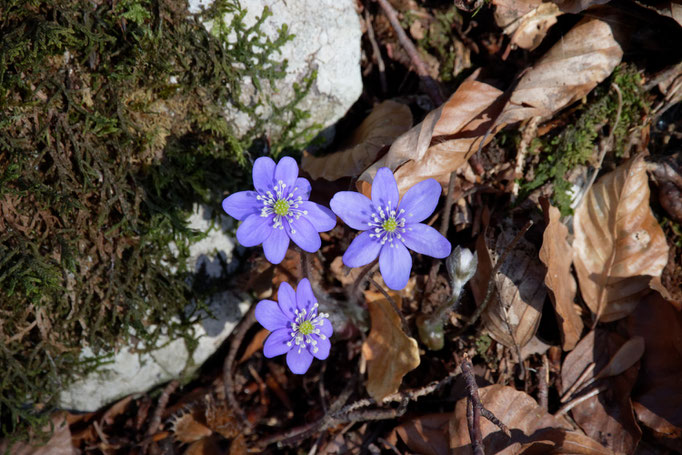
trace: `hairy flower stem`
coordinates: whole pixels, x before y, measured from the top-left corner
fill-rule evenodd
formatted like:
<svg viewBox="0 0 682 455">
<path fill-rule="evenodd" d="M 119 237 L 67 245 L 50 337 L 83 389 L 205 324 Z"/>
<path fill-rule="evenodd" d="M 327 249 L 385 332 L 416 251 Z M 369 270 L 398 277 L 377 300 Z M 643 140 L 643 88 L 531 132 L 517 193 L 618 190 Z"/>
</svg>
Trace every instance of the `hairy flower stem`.
<svg viewBox="0 0 682 455">
<path fill-rule="evenodd" d="M 460 299 L 464 283 L 453 290 L 452 296 L 440 305 L 434 312 L 429 315 L 422 315 L 417 318 L 417 325 L 420 337 L 423 343 L 433 350 L 438 350 L 442 348 L 444 344 L 444 325 L 451 312 L 455 309 Z"/>
</svg>

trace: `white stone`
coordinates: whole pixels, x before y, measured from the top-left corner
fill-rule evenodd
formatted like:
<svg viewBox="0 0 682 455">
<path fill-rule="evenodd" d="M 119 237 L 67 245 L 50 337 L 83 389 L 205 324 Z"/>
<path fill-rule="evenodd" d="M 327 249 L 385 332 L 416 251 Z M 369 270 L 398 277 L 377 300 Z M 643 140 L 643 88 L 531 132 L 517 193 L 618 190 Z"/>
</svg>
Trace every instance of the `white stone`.
<svg viewBox="0 0 682 455">
<path fill-rule="evenodd" d="M 280 107 L 291 100 L 294 94 L 293 83 L 302 84 L 303 78 L 312 70 L 317 70 L 317 77 L 309 93 L 297 107 L 311 113 L 310 118 L 301 123 L 301 128 L 317 123 L 325 127 L 332 125 L 343 116 L 362 93 L 362 82 L 360 65 L 362 28 L 355 7 L 355 0 L 242 0 L 241 5 L 247 12 L 244 21 L 247 26 L 253 25 L 267 6 L 273 14 L 261 25 L 261 30 L 274 40 L 283 24 L 287 24 L 289 32 L 295 35 L 293 39 L 281 47 L 281 54 L 272 56 L 279 61 L 288 60 L 286 76 L 277 83 L 274 92 L 267 84 L 263 84 L 263 93 L 255 94 L 255 88 L 248 80 L 243 81 L 243 99 L 248 100 L 255 96 L 262 100 L 270 100 Z M 246 133 L 252 124 L 247 116 L 228 109 L 226 114 L 233 122 L 240 136 Z M 211 4 L 211 0 L 190 0 L 190 11 L 195 12 Z M 276 126 L 270 123 L 269 136 L 277 136 Z M 206 27 L 210 30 L 212 24 L 208 23 Z M 269 116 L 267 109 L 262 115 Z"/>
<path fill-rule="evenodd" d="M 252 303 L 244 296 L 238 296 L 229 292 L 223 292 L 214 296 L 208 305 L 215 318 L 205 318 L 194 326 L 194 334 L 198 341 L 198 345 L 190 357 L 183 338 L 171 340 L 166 336 L 160 336 L 157 345 L 162 347 L 147 353 L 137 353 L 134 346 L 125 346 L 114 354 L 109 363 L 100 366 L 98 370 L 75 382 L 61 392 L 58 401 L 58 406 L 65 409 L 90 412 L 130 394 L 143 393 L 160 384 L 193 372 L 216 351 L 232 331 Z M 81 352 L 81 360 L 94 357 L 92 350 L 87 347 Z"/>
<path fill-rule="evenodd" d="M 199 232 L 205 233 L 205 237 L 197 242 L 191 244 L 189 248 L 190 256 L 188 262 L 195 272 L 200 272 L 202 268 L 207 275 L 212 278 L 218 278 L 234 271 L 237 263 L 233 259 L 233 251 L 235 247 L 235 239 L 227 233 L 232 230 L 234 223 L 233 219 L 225 215 L 221 210 L 217 217 L 217 222 L 212 221 L 212 208 L 208 206 L 195 204 L 192 213 L 188 219 L 188 227 Z M 223 264 L 227 264 L 227 269 L 224 269 Z"/>
</svg>

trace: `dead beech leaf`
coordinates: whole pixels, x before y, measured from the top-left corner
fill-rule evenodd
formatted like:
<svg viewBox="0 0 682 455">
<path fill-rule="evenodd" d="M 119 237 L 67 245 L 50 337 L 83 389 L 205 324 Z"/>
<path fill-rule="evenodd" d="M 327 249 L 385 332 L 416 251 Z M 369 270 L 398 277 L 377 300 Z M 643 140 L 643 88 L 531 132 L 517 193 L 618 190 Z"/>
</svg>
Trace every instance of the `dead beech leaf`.
<svg viewBox="0 0 682 455">
<path fill-rule="evenodd" d="M 322 178 L 331 181 L 344 177 L 356 177 L 371 164 L 375 161 L 377 156 L 382 148 L 393 143 L 396 138 L 410 129 L 413 119 L 409 107 L 404 104 L 390 100 L 386 100 L 373 108 L 372 112 L 368 115 L 354 132 L 349 142 L 351 144 L 350 148 L 322 157 L 314 157 L 305 153 L 302 159 L 301 168 L 314 179 Z"/>
<path fill-rule="evenodd" d="M 554 306 L 557 322 L 561 331 L 562 345 L 564 351 L 571 351 L 580 339 L 583 328 L 583 322 L 574 306 L 574 300 L 576 293 L 576 283 L 571 272 L 572 256 L 572 250 L 567 240 L 568 228 L 561 223 L 559 210 L 548 203 L 547 199 L 542 199 L 541 203 L 545 216 L 546 228 L 543 235 L 543 243 L 538 256 L 548 269 L 544 281 L 550 292 L 550 297 Z"/>
<path fill-rule="evenodd" d="M 666 444 L 682 452 L 682 389 L 680 382 L 682 375 L 682 310 L 672 302 L 668 302 L 655 292 L 651 292 L 637 307 L 627 320 L 628 332 L 634 336 L 640 335 L 645 339 L 646 349 L 641 364 L 638 385 L 633 398 L 634 408 L 638 418 L 643 424 L 652 429 L 655 435 L 666 440 Z"/>
<path fill-rule="evenodd" d="M 395 445 L 398 443 L 398 437 L 407 445 L 412 452 L 427 455 L 448 455 L 449 451 L 448 430 L 449 424 L 451 417 L 451 413 L 440 413 L 420 416 L 403 423 L 393 429 L 387 440 Z"/>
<path fill-rule="evenodd" d="M 546 117 L 587 95 L 595 86 L 611 74 L 614 68 L 620 63 L 623 53 L 621 48 L 614 38 L 610 25 L 605 22 L 594 19 L 585 19 L 576 25 L 567 33 L 536 63 L 521 77 L 502 113 L 497 120 L 496 125 L 515 123 L 535 116 Z"/>
<path fill-rule="evenodd" d="M 512 349 L 517 345 L 521 348 L 531 340 L 537 331 L 546 294 L 543 282 L 545 271 L 543 266 L 538 259 L 537 252 L 531 243 L 522 238 L 507 256 L 504 263 L 494 278 L 499 301 L 495 296 L 482 316 L 483 325 L 493 339 Z M 476 245 L 479 263 L 476 273 L 472 279 L 472 288 L 477 305 L 481 305 L 486 295 L 488 279 L 493 267 L 493 258 L 497 260 L 516 235 L 510 228 L 502 231 L 495 241 L 479 236 Z M 486 242 L 490 242 L 490 246 L 486 248 Z"/>
<path fill-rule="evenodd" d="M 389 395 L 398 391 L 404 375 L 417 367 L 420 363 L 419 350 L 415 339 L 407 336 L 402 330 L 400 317 L 381 293 L 377 292 L 365 291 L 371 322 L 371 329 L 366 341 L 362 344 L 362 353 L 367 362 L 368 375 L 367 390 L 372 398 L 379 402 Z M 401 300 L 399 293 L 390 293 L 399 307 Z"/>
<path fill-rule="evenodd" d="M 562 384 L 565 389 L 572 386 L 590 364 L 594 362 L 596 366 L 586 380 L 604 378 L 598 383 L 608 385 L 606 390 L 574 406 L 570 412 L 576 422 L 588 436 L 597 439 L 617 453 L 633 453 L 642 435 L 641 431 L 635 419 L 630 395 L 637 377 L 638 369 L 637 364 L 643 353 L 643 341 L 640 336 L 627 340 L 615 333 L 598 329 L 586 335 L 564 361 L 561 371 Z"/>
<path fill-rule="evenodd" d="M 394 141 L 387 154 L 362 173 L 358 182 L 358 189 L 365 194 L 376 172 L 380 167 L 388 167 L 394 172 L 401 195 L 412 186 L 428 178 L 435 178 L 442 182 L 446 182 L 451 172 L 460 168 L 477 149 L 496 114 L 492 104 L 502 95 L 501 91 L 492 86 L 475 80 L 478 74 L 478 70 L 462 83 L 453 95 L 441 106 L 428 114 L 424 120 Z M 485 141 L 492 140 L 491 134 Z"/>
<path fill-rule="evenodd" d="M 511 429 L 512 438 L 508 438 L 499 428 L 486 419 L 481 418 L 480 424 L 484 445 L 484 452 L 499 455 L 507 455 L 539 453 L 601 455 L 614 454 L 594 440 L 577 432 L 571 431 L 571 426 L 565 419 L 552 416 L 539 406 L 534 399 L 524 392 L 518 391 L 511 387 L 497 384 L 478 389 L 482 404 Z M 452 418 L 450 437 L 451 455 L 471 455 L 471 449 L 466 416 L 467 401 L 464 397 L 457 402 Z"/>
<path fill-rule="evenodd" d="M 599 321 L 608 322 L 622 318 L 632 312 L 643 296 L 648 294 L 652 277 L 659 280 L 668 258 L 668 248 L 663 232 L 649 207 L 649 188 L 643 156 L 639 155 L 604 176 L 589 190 L 574 216 L 574 229 L 573 258 L 583 299 Z"/>
<path fill-rule="evenodd" d="M 541 43 L 550 27 L 557 22 L 557 17 L 563 13 L 555 3 L 538 0 L 528 0 L 524 1 L 512 0 L 494 0 L 495 10 L 495 19 L 498 26 L 503 27 L 505 35 L 511 35 L 511 44 L 527 50 L 533 50 Z"/>
<path fill-rule="evenodd" d="M 171 431 L 175 440 L 184 443 L 189 443 L 197 441 L 210 436 L 213 432 L 207 426 L 200 422 L 190 413 L 186 413 L 175 417 L 172 421 L 171 426 Z"/>
</svg>

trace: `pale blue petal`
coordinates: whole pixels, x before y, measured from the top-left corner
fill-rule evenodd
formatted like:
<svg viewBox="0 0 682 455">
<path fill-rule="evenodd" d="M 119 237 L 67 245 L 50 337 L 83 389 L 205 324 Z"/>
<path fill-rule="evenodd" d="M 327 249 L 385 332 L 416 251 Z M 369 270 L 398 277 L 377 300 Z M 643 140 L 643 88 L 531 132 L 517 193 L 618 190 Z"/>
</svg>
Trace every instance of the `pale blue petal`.
<svg viewBox="0 0 682 455">
<path fill-rule="evenodd" d="M 317 352 L 312 352 L 313 356 L 320 360 L 324 360 L 328 358 L 330 352 L 331 344 L 328 338 L 322 339 L 316 335 L 310 335 L 317 343 L 316 347 L 318 348 Z M 311 350 L 312 351 L 312 348 L 308 348 Z"/>
<path fill-rule="evenodd" d="M 311 191 L 311 185 L 307 179 L 300 177 L 296 179 L 295 187 L 293 193 L 294 199 L 300 196 L 303 201 L 308 201 Z"/>
<path fill-rule="evenodd" d="M 308 201 L 300 202 L 298 209 L 301 210 L 307 211 L 307 215 L 301 215 L 309 221 L 318 232 L 325 232 L 334 228 L 336 224 L 336 215 L 329 209 L 316 203 Z"/>
<path fill-rule="evenodd" d="M 305 251 L 313 253 L 319 249 L 321 245 L 321 240 L 318 232 L 304 216 L 285 223 L 285 230 L 293 242 Z"/>
<path fill-rule="evenodd" d="M 261 244 L 269 238 L 273 232 L 272 225 L 272 217 L 262 217 L 258 214 L 254 214 L 248 216 L 241 224 L 237 230 L 236 236 L 240 244 L 246 247 L 251 247 Z"/>
<path fill-rule="evenodd" d="M 254 187 L 259 193 L 264 194 L 273 188 L 275 184 L 274 173 L 275 175 L 275 163 L 270 157 L 259 157 L 254 163 L 252 174 L 253 178 Z"/>
<path fill-rule="evenodd" d="M 293 348 L 287 345 L 288 342 L 292 340 L 290 329 L 282 328 L 271 333 L 266 340 L 263 347 L 263 352 L 266 358 L 271 358 L 291 351 Z"/>
<path fill-rule="evenodd" d="M 274 177 L 276 182 L 282 181 L 286 186 L 284 187 L 292 192 L 294 189 L 299 170 L 296 161 L 292 158 L 287 156 L 280 159 L 276 166 Z"/>
<path fill-rule="evenodd" d="M 402 235 L 406 247 L 415 252 L 437 258 L 445 258 L 449 256 L 451 251 L 451 243 L 434 228 L 424 224 L 417 223 L 415 224 L 407 224 L 405 232 Z"/>
<path fill-rule="evenodd" d="M 332 325 L 328 319 L 324 318 L 322 320 L 322 324 L 318 327 L 320 330 L 322 335 L 325 335 L 325 337 L 329 338 L 331 337 L 333 333 L 333 329 Z"/>
<path fill-rule="evenodd" d="M 306 373 L 309 368 L 311 364 L 313 359 L 313 355 L 307 350 L 309 349 L 304 348 L 299 351 L 299 347 L 295 345 L 291 348 L 291 350 L 287 353 L 286 362 L 293 374 L 302 374 Z"/>
<path fill-rule="evenodd" d="M 330 206 L 333 212 L 349 226 L 354 229 L 361 230 L 366 230 L 370 228 L 369 223 L 372 215 L 375 211 L 370 199 L 360 193 L 348 191 L 342 191 L 336 193 L 330 201 Z"/>
<path fill-rule="evenodd" d="M 381 249 L 381 243 L 376 239 L 370 237 L 371 231 L 365 231 L 355 237 L 346 251 L 343 256 L 343 263 L 349 267 L 360 267 L 368 264 L 377 258 Z"/>
<path fill-rule="evenodd" d="M 442 190 L 441 185 L 434 179 L 427 179 L 413 186 L 405 193 L 400 202 L 399 209 L 406 211 L 403 215 L 408 223 L 417 223 L 422 221 L 432 214 L 436 207 Z"/>
<path fill-rule="evenodd" d="M 379 258 L 379 264 L 381 273 L 384 281 L 389 288 L 393 290 L 402 290 L 406 285 L 410 275 L 412 264 L 412 260 L 408 249 L 398 240 L 394 240 L 391 244 L 387 243 L 382 248 Z"/>
<path fill-rule="evenodd" d="M 266 259 L 273 264 L 279 264 L 284 258 L 289 245 L 289 238 L 283 229 L 275 228 L 271 228 L 271 234 L 263 243 L 263 247 Z"/>
<path fill-rule="evenodd" d="M 374 205 L 383 209 L 389 206 L 391 210 L 397 207 L 399 200 L 399 194 L 397 184 L 393 174 L 389 168 L 383 167 L 378 170 L 372 183 L 371 194 L 371 198 Z"/>
<path fill-rule="evenodd" d="M 262 203 L 256 199 L 258 193 L 254 191 L 243 191 L 232 194 L 224 199 L 222 203 L 222 208 L 227 214 L 240 221 L 242 221 L 252 214 L 259 214 L 262 206 Z"/>
<path fill-rule="evenodd" d="M 303 310 L 304 308 L 308 314 L 311 311 L 313 306 L 317 301 L 313 293 L 310 281 L 306 278 L 303 278 L 299 283 L 296 292 L 296 301 L 298 309 Z"/>
<path fill-rule="evenodd" d="M 294 321 L 296 317 L 295 311 L 297 308 L 297 303 L 296 294 L 294 290 L 291 285 L 287 282 L 282 282 L 279 287 L 277 296 L 280 308 L 284 315 L 288 317 L 290 321 Z"/>
<path fill-rule="evenodd" d="M 290 319 L 283 313 L 277 302 L 270 300 L 262 300 L 256 305 L 255 314 L 256 320 L 265 328 L 270 331 L 274 331 L 285 327 L 291 323 Z"/>
</svg>

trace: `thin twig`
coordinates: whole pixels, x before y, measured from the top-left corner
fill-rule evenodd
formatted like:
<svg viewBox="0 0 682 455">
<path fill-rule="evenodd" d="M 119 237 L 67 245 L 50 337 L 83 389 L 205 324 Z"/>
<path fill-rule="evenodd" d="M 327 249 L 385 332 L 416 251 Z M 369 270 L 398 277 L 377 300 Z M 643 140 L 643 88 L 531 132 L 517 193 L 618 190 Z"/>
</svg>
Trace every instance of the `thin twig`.
<svg viewBox="0 0 682 455">
<path fill-rule="evenodd" d="M 542 354 L 542 366 L 538 369 L 537 373 L 538 377 L 538 403 L 546 412 L 548 409 L 548 393 L 549 371 L 548 359 L 546 354 Z"/>
<path fill-rule="evenodd" d="M 376 0 L 379 4 L 387 17 L 399 40 L 409 56 L 411 61 L 414 66 L 417 73 L 424 84 L 425 91 L 436 106 L 440 106 L 444 101 L 437 84 L 430 76 L 427 69 L 416 48 L 404 31 L 399 21 L 396 11 L 387 0 Z"/>
<path fill-rule="evenodd" d="M 522 380 L 525 380 L 526 374 L 520 347 L 516 340 L 515 334 L 513 329 L 509 320 L 508 310 L 502 303 L 501 307 L 504 317 L 504 321 L 514 346 L 517 357 L 520 370 L 519 378 Z"/>
<path fill-rule="evenodd" d="M 450 175 L 446 197 L 445 204 L 443 210 L 439 233 L 445 237 L 447 237 L 447 232 L 450 225 L 450 216 L 453 203 L 453 195 L 457 172 L 453 171 Z M 435 285 L 437 274 L 443 260 L 433 258 L 431 267 L 426 285 L 425 293 L 427 296 L 432 292 Z"/>
<path fill-rule="evenodd" d="M 608 386 L 604 384 L 599 386 L 567 403 L 558 410 L 554 415 L 559 416 L 566 413 L 579 404 L 596 395 L 606 390 Z"/>
<path fill-rule="evenodd" d="M 168 403 L 170 397 L 180 385 L 179 381 L 175 380 L 169 382 L 164 389 L 158 400 L 157 406 L 154 412 L 147 431 L 146 435 L 150 436 L 156 433 L 160 425 L 163 412 L 164 412 Z"/>
<path fill-rule="evenodd" d="M 481 402 L 473 370 L 473 366 L 470 361 L 468 355 L 464 352 L 461 364 L 461 369 L 465 380 L 468 398 L 472 404 L 474 413 L 474 420 L 476 420 L 477 412 L 499 428 L 509 437 L 511 437 L 511 433 L 507 426 L 503 423 L 491 412 L 485 408 Z M 478 432 L 480 433 L 480 429 L 474 421 L 474 425 L 470 429 L 470 434 L 478 428 Z M 472 447 L 475 452 L 476 448 L 473 445 L 475 439 L 479 437 L 479 434 L 475 434 L 472 438 Z M 480 440 L 482 442 L 482 435 Z"/>
<path fill-rule="evenodd" d="M 372 272 L 377 265 L 379 263 L 375 260 L 361 269 L 352 286 L 349 300 L 353 303 L 356 304 L 358 300 L 360 288 L 364 285 L 366 276 Z"/>
<path fill-rule="evenodd" d="M 235 393 L 233 371 L 234 365 L 237 353 L 247 332 L 255 322 L 255 305 L 253 305 L 234 332 L 234 336 L 230 345 L 229 351 L 223 366 L 223 379 L 225 391 L 225 396 L 230 407 L 237 416 L 239 416 L 243 423 L 251 430 L 252 426 L 238 402 Z"/>
<path fill-rule="evenodd" d="M 391 305 L 401 320 L 403 330 L 408 336 L 412 336 L 410 328 L 408 323 L 395 301 L 382 286 L 378 283 L 371 277 L 369 277 L 369 282 L 381 292 L 384 297 Z"/>
<path fill-rule="evenodd" d="M 482 303 L 477 308 L 474 313 L 463 327 L 457 331 L 457 335 L 461 334 L 475 323 L 486 309 L 492 298 L 495 282 L 494 278 L 501 268 L 507 256 L 514 247 L 520 240 L 523 235 L 532 227 L 533 221 L 529 220 L 513 239 L 505 249 L 503 253 L 498 260 L 491 272 L 488 281 L 487 289 L 485 297 Z"/>
<path fill-rule="evenodd" d="M 536 115 L 529 120 L 524 129 L 521 140 L 517 149 L 516 162 L 514 172 L 514 180 L 511 192 L 511 202 L 515 201 L 519 191 L 519 182 L 523 177 L 523 168 L 526 156 L 531 142 L 536 136 L 541 117 Z"/>
<path fill-rule="evenodd" d="M 566 392 L 561 396 L 560 401 L 562 404 L 569 400 L 576 390 L 584 384 L 588 377 L 588 376 L 592 374 L 596 366 L 596 363 L 592 362 L 588 364 L 580 375 Z"/>
<path fill-rule="evenodd" d="M 379 76 L 381 87 L 381 93 L 386 94 L 388 90 L 385 71 L 385 65 L 383 59 L 381 55 L 381 51 L 377 43 L 374 32 L 371 18 L 370 17 L 368 9 L 366 7 L 365 12 L 365 20 L 367 31 L 367 35 L 372 47 L 374 58 L 376 59 L 379 72 Z"/>
</svg>

